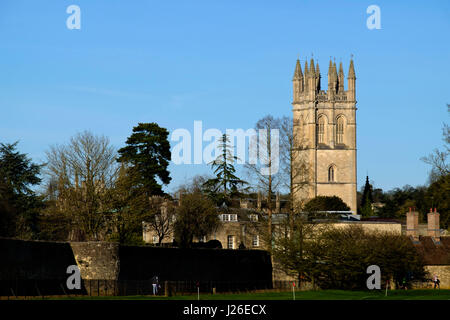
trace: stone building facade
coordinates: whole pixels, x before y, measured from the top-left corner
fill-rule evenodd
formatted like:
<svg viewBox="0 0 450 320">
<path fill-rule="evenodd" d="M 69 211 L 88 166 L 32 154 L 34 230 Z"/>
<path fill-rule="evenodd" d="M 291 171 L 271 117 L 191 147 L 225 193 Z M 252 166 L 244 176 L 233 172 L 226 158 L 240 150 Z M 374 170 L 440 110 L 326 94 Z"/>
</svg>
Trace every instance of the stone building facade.
<svg viewBox="0 0 450 320">
<path fill-rule="evenodd" d="M 406 235 L 409 236 L 414 245 L 419 253 L 423 256 L 426 270 L 429 274 L 429 278 L 431 279 L 436 275 L 440 280 L 440 287 L 443 289 L 450 289 L 450 237 L 444 235 L 444 230 L 439 229 L 439 223 L 440 215 L 436 209 L 430 211 L 427 215 L 427 223 L 425 231 L 418 222 L 419 213 L 411 210 L 406 215 L 407 219 L 406 224 Z M 432 283 L 427 283 L 425 287 L 431 287 Z M 419 286 L 423 288 L 423 282 Z"/>
<path fill-rule="evenodd" d="M 218 208 L 218 216 L 221 222 L 219 226 L 215 231 L 201 239 L 194 239 L 195 242 L 207 242 L 211 240 L 219 240 L 223 249 L 237 249 L 241 248 L 250 249 L 264 249 L 265 245 L 263 233 L 264 234 L 266 223 L 262 223 L 261 219 L 265 216 L 266 206 L 260 195 L 257 200 L 255 199 L 238 200 L 235 206 L 227 208 Z M 159 241 L 157 233 L 148 222 L 143 222 L 143 241 L 150 244 L 158 244 Z M 161 242 L 162 245 L 171 244 L 175 241 L 173 232 L 169 232 Z M 275 202 L 276 213 L 281 213 L 281 202 L 278 195 Z M 164 212 L 165 208 L 163 205 L 160 210 Z"/>
<path fill-rule="evenodd" d="M 336 64 L 330 60 L 328 72 L 328 91 L 321 90 L 321 77 L 319 65 L 312 58 L 309 65 L 306 60 L 303 71 L 298 59 L 296 65 L 293 80 L 293 101 L 294 155 L 292 170 L 294 181 L 295 202 L 299 205 L 316 196 L 338 196 L 348 205 L 355 214 L 357 209 L 356 162 L 356 101 L 355 84 L 356 80 L 353 59 L 350 63 L 347 80 L 348 86 L 346 91 L 344 87 L 344 70 L 341 62 L 337 73 Z"/>
<path fill-rule="evenodd" d="M 223 249 L 237 249 L 241 248 L 250 249 L 266 249 L 266 244 L 265 240 L 267 233 L 267 211 L 268 206 L 267 201 L 262 200 L 261 194 L 255 199 L 242 199 L 235 201 L 234 207 L 218 208 L 219 213 L 220 225 L 216 230 L 202 239 L 195 239 L 195 242 L 206 242 L 212 240 L 219 240 Z M 326 223 L 329 227 L 342 228 L 352 225 L 359 225 L 365 230 L 370 232 L 375 231 L 386 232 L 390 232 L 394 234 L 403 234 L 402 224 L 397 221 L 361 221 L 337 220 L 335 221 Z M 276 210 L 273 210 L 272 221 L 274 230 L 285 227 L 284 222 L 286 219 L 289 208 L 289 204 L 287 200 L 282 200 L 278 194 L 272 206 Z M 147 223 L 143 222 L 143 241 L 150 244 L 158 244 L 158 240 L 157 232 Z M 172 244 L 174 240 L 174 236 L 171 232 L 160 242 L 164 245 Z M 162 206 L 160 211 L 165 212 L 165 206 Z M 174 202 L 179 205 L 178 201 Z"/>
<path fill-rule="evenodd" d="M 381 219 L 370 219 L 358 221 L 340 220 L 328 221 L 327 226 L 339 229 L 354 225 L 358 225 L 368 232 L 386 232 L 396 235 L 405 235 L 409 236 L 417 250 L 425 259 L 425 269 L 429 274 L 429 278 L 436 274 L 441 279 L 441 288 L 450 288 L 450 237 L 443 236 L 443 230 L 439 230 L 439 212 L 429 212 L 427 216 L 428 223 L 424 226 L 418 224 L 418 212 L 411 211 L 406 214 L 407 220 Z M 196 242 L 206 242 L 210 240 L 219 240 L 224 249 L 266 249 L 265 237 L 267 225 L 267 204 L 258 197 L 258 199 L 248 200 L 240 200 L 236 207 L 228 208 L 220 208 L 219 216 L 221 221 L 220 227 L 203 239 L 196 239 Z M 274 230 L 284 226 L 280 223 L 286 216 L 287 202 L 282 202 L 278 196 L 275 203 L 276 210 L 273 215 Z M 294 281 L 298 279 L 286 273 L 276 261 L 272 261 L 274 281 Z M 158 243 L 155 233 L 151 228 L 146 228 L 144 223 L 143 236 L 145 242 L 154 244 Z M 171 244 L 173 240 L 173 234 L 163 240 L 162 244 Z M 421 282 L 413 285 L 430 286 L 430 283 Z"/>
</svg>

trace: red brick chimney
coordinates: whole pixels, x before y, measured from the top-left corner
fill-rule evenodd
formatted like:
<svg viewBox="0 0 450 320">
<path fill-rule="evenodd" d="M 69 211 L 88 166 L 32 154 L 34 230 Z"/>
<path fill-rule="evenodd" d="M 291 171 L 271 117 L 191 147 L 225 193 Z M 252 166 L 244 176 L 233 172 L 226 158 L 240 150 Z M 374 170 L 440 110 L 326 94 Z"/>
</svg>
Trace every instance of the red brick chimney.
<svg viewBox="0 0 450 320">
<path fill-rule="evenodd" d="M 427 216 L 428 224 L 428 236 L 430 236 L 433 240 L 435 242 L 439 243 L 440 241 L 440 237 L 439 214 L 435 207 L 434 212 L 433 212 L 431 208 L 430 211 Z"/>
<path fill-rule="evenodd" d="M 415 211 L 412 211 L 409 207 L 409 211 L 406 216 L 407 218 L 407 224 L 406 235 L 411 237 L 414 242 L 419 242 L 418 223 L 419 213 Z"/>
</svg>

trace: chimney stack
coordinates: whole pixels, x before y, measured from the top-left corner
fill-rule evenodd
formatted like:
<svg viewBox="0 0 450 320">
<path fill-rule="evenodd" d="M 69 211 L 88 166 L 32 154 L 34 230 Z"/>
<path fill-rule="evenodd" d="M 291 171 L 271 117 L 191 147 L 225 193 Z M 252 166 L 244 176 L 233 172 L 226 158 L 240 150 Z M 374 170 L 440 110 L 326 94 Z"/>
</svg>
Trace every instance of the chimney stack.
<svg viewBox="0 0 450 320">
<path fill-rule="evenodd" d="M 249 201 L 246 199 L 240 199 L 240 208 L 248 209 L 249 207 Z"/>
<path fill-rule="evenodd" d="M 181 206 L 182 195 L 182 191 L 179 191 L 178 207 L 179 206 Z"/>
<path fill-rule="evenodd" d="M 439 216 L 440 216 L 435 207 L 434 209 L 434 213 L 432 209 L 431 209 L 427 216 L 428 224 L 428 236 L 430 236 L 435 243 L 440 243 L 440 235 Z"/>
<path fill-rule="evenodd" d="M 257 209 L 260 210 L 261 210 L 261 195 L 260 191 L 258 191 L 257 196 Z"/>
<path fill-rule="evenodd" d="M 407 224 L 406 235 L 411 237 L 413 242 L 418 242 L 419 240 L 418 227 L 418 221 L 419 213 L 415 211 L 412 211 L 409 207 L 409 211 L 406 216 L 407 218 Z"/>
<path fill-rule="evenodd" d="M 279 213 L 281 212 L 280 197 L 280 195 L 277 191 L 276 198 L 276 212 Z"/>
</svg>

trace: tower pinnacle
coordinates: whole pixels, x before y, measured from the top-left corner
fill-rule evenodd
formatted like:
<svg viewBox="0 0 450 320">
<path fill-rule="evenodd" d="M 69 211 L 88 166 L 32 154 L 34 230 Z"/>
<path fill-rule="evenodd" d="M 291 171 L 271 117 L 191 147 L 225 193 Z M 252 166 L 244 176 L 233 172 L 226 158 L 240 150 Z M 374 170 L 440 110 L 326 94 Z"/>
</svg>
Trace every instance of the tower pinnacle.
<svg viewBox="0 0 450 320">
<path fill-rule="evenodd" d="M 296 65 L 293 78 L 293 83 L 294 97 L 293 95 L 294 101 L 299 101 L 301 93 L 302 93 L 304 89 L 304 85 L 303 76 L 299 59 L 297 59 Z"/>
<path fill-rule="evenodd" d="M 317 91 L 320 91 L 321 87 L 320 78 L 321 78 L 320 73 L 319 65 L 317 61 L 316 66 L 316 87 Z"/>
<path fill-rule="evenodd" d="M 301 60 L 297 59 L 294 75 L 293 79 L 295 80 L 302 79 L 303 77 L 302 71 L 300 63 L 300 61 Z"/>
<path fill-rule="evenodd" d="M 314 60 L 311 58 L 310 63 L 310 72 L 311 76 L 315 76 Z"/>
<path fill-rule="evenodd" d="M 338 84 L 338 91 L 339 93 L 343 93 L 344 91 L 344 74 L 343 69 L 342 62 L 341 60 L 339 69 Z"/>
<path fill-rule="evenodd" d="M 350 63 L 348 77 L 350 79 L 356 79 L 353 60 L 351 57 Z"/>
<path fill-rule="evenodd" d="M 356 79 L 353 60 L 351 57 L 348 75 L 348 88 L 347 99 L 350 101 L 355 101 L 356 97 Z"/>
</svg>

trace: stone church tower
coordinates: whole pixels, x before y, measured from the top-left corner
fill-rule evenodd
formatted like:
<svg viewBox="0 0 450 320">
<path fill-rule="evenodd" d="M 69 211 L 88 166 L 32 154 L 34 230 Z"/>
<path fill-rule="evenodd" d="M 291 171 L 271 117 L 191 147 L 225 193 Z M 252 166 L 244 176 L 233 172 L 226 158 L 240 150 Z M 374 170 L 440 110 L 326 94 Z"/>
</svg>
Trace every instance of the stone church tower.
<svg viewBox="0 0 450 320">
<path fill-rule="evenodd" d="M 356 121 L 355 74 L 353 61 L 351 58 L 347 79 L 347 91 L 344 87 L 345 80 L 342 61 L 337 72 L 336 64 L 330 60 L 328 71 L 328 91 L 321 90 L 321 78 L 319 66 L 312 58 L 309 65 L 306 60 L 303 72 L 299 60 L 297 60 L 293 80 L 293 114 L 294 146 L 292 170 L 293 190 L 295 206 L 303 203 L 309 199 L 319 195 L 338 196 L 348 205 L 355 215 L 357 210 L 356 185 Z"/>
</svg>

